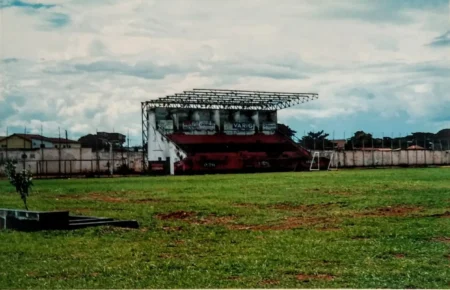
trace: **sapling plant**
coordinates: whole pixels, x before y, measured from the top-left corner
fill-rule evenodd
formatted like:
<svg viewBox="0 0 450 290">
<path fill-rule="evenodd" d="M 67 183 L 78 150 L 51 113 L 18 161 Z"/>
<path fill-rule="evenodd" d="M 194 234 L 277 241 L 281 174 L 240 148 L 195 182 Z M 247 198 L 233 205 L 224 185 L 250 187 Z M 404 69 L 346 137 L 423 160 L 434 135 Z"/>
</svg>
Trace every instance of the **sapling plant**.
<svg viewBox="0 0 450 290">
<path fill-rule="evenodd" d="M 5 173 L 8 178 L 9 182 L 16 188 L 16 192 L 19 193 L 22 200 L 27 211 L 28 209 L 27 202 L 27 198 L 33 185 L 32 180 L 32 175 L 30 171 L 24 168 L 21 172 L 16 172 L 16 165 L 11 161 L 7 161 L 5 167 Z"/>
</svg>

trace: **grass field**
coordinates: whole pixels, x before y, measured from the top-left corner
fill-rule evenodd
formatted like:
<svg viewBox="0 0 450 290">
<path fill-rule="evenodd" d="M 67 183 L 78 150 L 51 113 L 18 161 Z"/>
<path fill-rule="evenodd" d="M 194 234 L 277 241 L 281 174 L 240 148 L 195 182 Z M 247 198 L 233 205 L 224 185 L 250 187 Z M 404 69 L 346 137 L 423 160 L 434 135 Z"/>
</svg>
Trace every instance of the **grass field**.
<svg viewBox="0 0 450 290">
<path fill-rule="evenodd" d="M 431 169 L 357 170 L 320 172 L 174 177 L 154 177 L 99 179 L 37 180 L 28 204 L 32 210 L 67 210 L 79 214 L 139 220 L 141 229 L 127 229 L 102 227 L 79 230 L 28 233 L 0 230 L 0 288 L 9 288 L 249 288 L 307 288 L 311 287 L 332 288 L 342 287 L 389 288 L 450 288 L 450 168 Z M 0 181 L 0 207 L 22 208 L 21 200 L 6 181 Z"/>
</svg>

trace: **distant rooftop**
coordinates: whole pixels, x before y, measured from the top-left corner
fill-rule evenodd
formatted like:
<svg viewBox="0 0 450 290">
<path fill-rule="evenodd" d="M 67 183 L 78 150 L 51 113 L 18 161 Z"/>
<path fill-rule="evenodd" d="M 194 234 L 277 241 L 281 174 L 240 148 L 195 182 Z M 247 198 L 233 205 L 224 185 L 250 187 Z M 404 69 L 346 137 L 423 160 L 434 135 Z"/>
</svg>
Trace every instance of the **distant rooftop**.
<svg viewBox="0 0 450 290">
<path fill-rule="evenodd" d="M 194 90 L 167 96 L 154 100 L 147 101 L 142 103 L 147 109 L 160 107 L 173 108 L 208 109 L 225 109 L 248 110 L 271 111 L 291 107 L 303 103 L 318 99 L 318 93 L 300 93 L 278 92 L 239 90 L 213 89 L 194 89 Z"/>
<path fill-rule="evenodd" d="M 13 134 L 11 135 L 3 138 L 9 138 L 13 136 L 17 136 L 23 139 L 31 141 L 34 139 L 35 140 L 44 141 L 61 144 L 72 144 L 79 143 L 78 141 L 62 138 L 58 138 L 46 137 L 41 135 L 35 134 Z M 0 136 L 0 140 L 2 139 Z"/>
</svg>

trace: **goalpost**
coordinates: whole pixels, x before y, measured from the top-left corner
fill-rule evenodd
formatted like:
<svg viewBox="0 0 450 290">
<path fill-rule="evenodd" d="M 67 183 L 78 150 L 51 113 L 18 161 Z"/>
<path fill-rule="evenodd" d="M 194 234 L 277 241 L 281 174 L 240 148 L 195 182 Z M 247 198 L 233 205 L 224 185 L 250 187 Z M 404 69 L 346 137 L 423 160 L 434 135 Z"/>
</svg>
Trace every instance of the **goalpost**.
<svg viewBox="0 0 450 290">
<path fill-rule="evenodd" d="M 319 171 L 320 169 L 320 152 L 317 151 L 313 153 L 313 157 L 310 164 L 310 171 Z M 330 161 L 327 168 L 328 171 L 334 170 L 338 170 L 339 164 L 338 160 L 335 160 L 339 158 L 338 156 L 339 155 L 334 152 L 332 152 L 330 156 Z"/>
<path fill-rule="evenodd" d="M 320 169 L 320 152 L 314 152 L 313 157 L 310 164 L 310 171 L 319 171 Z M 317 164 L 316 168 L 313 168 L 314 164 Z M 317 158 L 317 162 L 315 161 Z"/>
<path fill-rule="evenodd" d="M 338 158 L 338 154 L 337 154 L 334 152 L 333 151 L 330 157 L 330 161 L 328 165 L 328 169 L 327 169 L 328 171 L 333 170 L 338 170 L 338 168 L 339 162 L 335 160 Z"/>
</svg>

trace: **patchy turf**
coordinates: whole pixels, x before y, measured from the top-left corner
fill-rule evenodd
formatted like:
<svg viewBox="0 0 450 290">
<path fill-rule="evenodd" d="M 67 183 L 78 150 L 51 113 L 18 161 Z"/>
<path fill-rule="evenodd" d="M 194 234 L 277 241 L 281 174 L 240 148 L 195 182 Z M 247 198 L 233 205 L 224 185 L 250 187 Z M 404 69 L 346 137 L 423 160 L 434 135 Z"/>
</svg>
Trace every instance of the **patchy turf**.
<svg viewBox="0 0 450 290">
<path fill-rule="evenodd" d="M 49 180 L 37 180 L 29 201 L 32 210 L 69 210 L 75 214 L 102 216 L 120 219 L 137 219 L 141 226 L 138 230 L 104 227 L 67 231 L 26 233 L 0 230 L 0 288 L 292 288 L 450 288 L 450 168 L 432 169 L 360 170 L 324 172 L 136 178 Z M 6 181 L 0 181 L 0 207 L 22 208 L 21 200 Z"/>
</svg>

